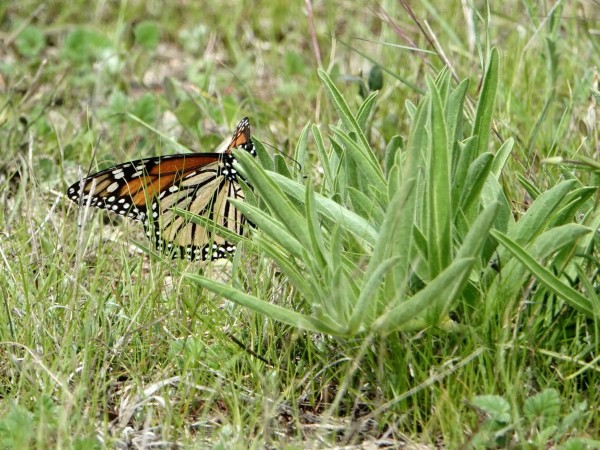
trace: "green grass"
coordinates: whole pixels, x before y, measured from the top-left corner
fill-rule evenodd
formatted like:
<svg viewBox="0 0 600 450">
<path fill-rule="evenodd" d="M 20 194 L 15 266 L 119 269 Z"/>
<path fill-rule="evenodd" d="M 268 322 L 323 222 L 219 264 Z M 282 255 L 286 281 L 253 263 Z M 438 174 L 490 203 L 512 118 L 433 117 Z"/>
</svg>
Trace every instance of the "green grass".
<svg viewBox="0 0 600 450">
<path fill-rule="evenodd" d="M 418 444 L 451 448 L 598 448 L 600 421 L 598 412 L 600 285 L 599 133 L 597 127 L 598 8 L 595 2 L 506 2 L 471 10 L 425 2 L 386 2 L 371 6 L 342 1 L 313 3 L 310 14 L 303 2 L 235 2 L 201 8 L 188 3 L 110 2 L 8 2 L 0 5 L 0 211 L 0 448 L 113 448 L 118 445 L 240 448 Z M 149 255 L 141 225 L 95 210 L 78 227 L 78 209 L 63 194 L 80 174 L 137 158 L 182 151 L 213 151 L 246 114 L 260 143 L 257 161 L 240 156 L 239 161 L 257 196 L 239 206 L 255 224 L 232 263 L 190 263 Z"/>
</svg>

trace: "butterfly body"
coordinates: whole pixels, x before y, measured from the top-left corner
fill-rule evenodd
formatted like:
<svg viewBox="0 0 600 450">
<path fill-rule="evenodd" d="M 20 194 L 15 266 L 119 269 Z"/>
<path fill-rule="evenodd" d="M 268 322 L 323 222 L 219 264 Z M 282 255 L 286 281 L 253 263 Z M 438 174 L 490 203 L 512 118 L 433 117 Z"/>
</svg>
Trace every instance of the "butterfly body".
<svg viewBox="0 0 600 450">
<path fill-rule="evenodd" d="M 205 217 L 238 234 L 242 234 L 245 220 L 239 211 L 229 202 L 229 198 L 244 199 L 244 194 L 239 183 L 239 178 L 243 180 L 234 167 L 236 161 L 231 149 L 239 148 L 249 152 L 252 156 L 256 155 L 250 135 L 249 121 L 246 117 L 238 125 L 229 145 L 224 153 L 196 153 L 162 156 L 131 161 L 93 174 L 67 188 L 67 195 L 71 200 L 80 204 L 105 209 L 143 223 L 147 235 L 154 243 L 158 250 L 171 252 L 174 257 L 208 260 L 222 258 L 234 252 L 236 248 L 217 235 L 210 229 L 191 222 L 174 212 L 171 208 L 183 209 Z"/>
</svg>

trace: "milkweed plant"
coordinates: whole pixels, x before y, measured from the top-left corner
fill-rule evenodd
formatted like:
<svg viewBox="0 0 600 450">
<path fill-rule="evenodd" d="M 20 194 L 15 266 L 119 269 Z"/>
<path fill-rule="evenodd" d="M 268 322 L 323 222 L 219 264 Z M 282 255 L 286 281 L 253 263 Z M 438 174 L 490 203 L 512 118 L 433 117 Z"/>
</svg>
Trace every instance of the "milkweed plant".
<svg viewBox="0 0 600 450">
<path fill-rule="evenodd" d="M 295 159 L 309 161 L 309 135 L 312 139 L 322 173 L 322 181 L 317 187 L 310 178 L 295 177 L 267 158 L 259 144 L 259 161 L 238 152 L 239 167 L 261 201 L 258 205 L 231 200 L 256 227 L 252 237 L 252 250 L 271 260 L 308 304 L 308 313 L 252 296 L 242 290 L 190 272 L 186 277 L 203 287 L 270 318 L 301 329 L 347 338 L 369 333 L 384 335 L 400 330 L 417 330 L 432 326 L 450 330 L 461 326 L 449 314 L 462 303 L 487 311 L 486 295 L 507 298 L 514 296 L 532 274 L 545 289 L 588 317 L 598 317 L 598 297 L 584 295 L 564 281 L 549 265 L 575 277 L 585 262 L 573 256 L 590 245 L 600 224 L 600 214 L 587 206 L 597 187 L 584 186 L 575 179 L 567 179 L 543 192 L 535 192 L 529 209 L 516 221 L 501 183 L 502 172 L 514 146 L 514 139 L 491 139 L 495 98 L 498 84 L 498 52 L 491 49 L 477 103 L 467 98 L 468 79 L 455 85 L 445 69 L 435 79 L 427 78 L 427 92 L 416 105 L 407 101 L 406 110 L 412 123 L 406 146 L 398 136 L 391 139 L 381 158 L 367 139 L 367 121 L 377 100 L 376 91 L 367 97 L 355 114 L 325 71 L 319 70 L 320 78 L 340 119 L 326 137 L 318 126 L 307 124 L 297 145 Z M 575 213 L 584 219 L 573 224 Z"/>
</svg>

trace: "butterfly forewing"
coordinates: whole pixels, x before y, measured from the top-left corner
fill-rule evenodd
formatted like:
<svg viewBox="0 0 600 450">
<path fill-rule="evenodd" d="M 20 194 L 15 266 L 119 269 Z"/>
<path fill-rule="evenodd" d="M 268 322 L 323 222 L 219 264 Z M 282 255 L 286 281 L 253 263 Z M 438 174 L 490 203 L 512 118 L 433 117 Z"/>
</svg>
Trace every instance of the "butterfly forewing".
<svg viewBox="0 0 600 450">
<path fill-rule="evenodd" d="M 142 222 L 149 237 L 159 250 L 171 252 L 175 256 L 197 259 L 211 259 L 222 258 L 235 251 L 235 246 L 227 242 L 210 228 L 190 222 L 172 209 L 179 208 L 208 218 L 239 235 L 243 232 L 244 219 L 240 212 L 229 202 L 229 198 L 243 199 L 244 195 L 238 183 L 238 175 L 233 167 L 235 160 L 231 152 L 233 148 L 240 147 L 255 156 L 247 117 L 240 122 L 225 153 L 185 154 L 149 158 L 125 163 L 94 174 L 72 185 L 67 192 L 68 198 L 82 205 L 90 204 Z"/>
</svg>

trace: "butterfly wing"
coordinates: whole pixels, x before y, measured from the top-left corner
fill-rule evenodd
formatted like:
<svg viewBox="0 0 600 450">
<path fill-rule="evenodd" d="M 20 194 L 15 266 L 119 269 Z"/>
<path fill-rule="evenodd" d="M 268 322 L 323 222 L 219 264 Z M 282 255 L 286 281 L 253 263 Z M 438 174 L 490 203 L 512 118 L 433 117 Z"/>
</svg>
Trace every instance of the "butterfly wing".
<svg viewBox="0 0 600 450">
<path fill-rule="evenodd" d="M 237 179 L 238 175 L 233 167 L 235 160 L 230 150 L 239 147 L 255 155 L 254 147 L 251 139 L 248 119 L 244 118 L 239 124 L 225 153 L 183 154 L 143 159 L 122 164 L 94 174 L 72 185 L 67 191 L 68 197 L 75 202 L 108 210 L 143 223 L 147 234 L 159 250 L 166 250 L 177 256 L 192 259 L 211 259 L 222 258 L 235 251 L 235 246 L 227 242 L 207 228 L 190 222 L 171 209 L 176 207 L 207 217 L 236 233 L 241 234 L 243 230 L 244 218 L 229 202 L 229 198 L 244 199 L 243 193 Z"/>
<path fill-rule="evenodd" d="M 203 216 L 236 233 L 242 234 L 245 219 L 229 201 L 232 197 L 243 201 L 244 195 L 235 175 L 231 174 L 234 157 L 226 154 L 215 154 L 221 157 L 219 161 L 208 168 L 193 172 L 181 180 L 177 188 L 171 187 L 171 191 L 163 196 L 159 195 L 151 205 L 151 222 L 146 225 L 146 231 L 150 238 L 155 240 L 156 247 L 160 250 L 174 251 L 182 258 L 205 260 L 223 258 L 235 251 L 235 246 L 214 233 L 212 229 L 190 221 L 174 212 L 174 207 L 192 212 L 197 215 Z M 213 171 L 216 165 L 217 171 Z"/>
</svg>

